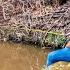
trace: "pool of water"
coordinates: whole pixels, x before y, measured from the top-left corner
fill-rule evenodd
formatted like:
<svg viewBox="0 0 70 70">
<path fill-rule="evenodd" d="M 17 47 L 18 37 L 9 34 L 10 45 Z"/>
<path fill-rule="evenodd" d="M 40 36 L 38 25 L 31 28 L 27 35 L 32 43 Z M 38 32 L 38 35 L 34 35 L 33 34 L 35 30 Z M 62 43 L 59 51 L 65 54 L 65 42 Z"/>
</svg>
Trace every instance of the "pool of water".
<svg viewBox="0 0 70 70">
<path fill-rule="evenodd" d="M 0 42 L 0 70 L 41 70 L 41 68 L 45 62 L 47 54 L 49 54 L 47 53 L 51 51 L 49 49 L 43 50 L 41 48 L 37 48 L 39 47 L 35 45 L 23 44 L 12 43 L 10 42 L 11 43 L 5 42 Z"/>
</svg>

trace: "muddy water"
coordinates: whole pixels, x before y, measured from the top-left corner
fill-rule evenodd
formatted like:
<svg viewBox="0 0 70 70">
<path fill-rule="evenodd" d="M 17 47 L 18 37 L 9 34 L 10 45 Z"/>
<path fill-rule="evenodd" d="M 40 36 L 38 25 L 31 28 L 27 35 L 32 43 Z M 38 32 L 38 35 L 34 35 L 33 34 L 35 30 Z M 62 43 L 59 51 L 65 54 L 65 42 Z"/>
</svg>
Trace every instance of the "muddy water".
<svg viewBox="0 0 70 70">
<path fill-rule="evenodd" d="M 45 61 L 47 54 L 50 50 L 49 49 L 45 51 L 39 48 L 36 47 L 38 46 L 33 45 L 19 44 L 14 43 L 0 42 L 0 70 L 40 70 Z"/>
</svg>

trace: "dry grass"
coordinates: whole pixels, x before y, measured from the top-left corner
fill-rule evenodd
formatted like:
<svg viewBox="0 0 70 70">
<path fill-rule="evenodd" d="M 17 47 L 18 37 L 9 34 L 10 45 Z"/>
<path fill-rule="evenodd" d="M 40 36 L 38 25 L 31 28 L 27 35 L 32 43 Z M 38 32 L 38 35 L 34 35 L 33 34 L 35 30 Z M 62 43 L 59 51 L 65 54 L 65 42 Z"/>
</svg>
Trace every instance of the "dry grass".
<svg viewBox="0 0 70 70">
<path fill-rule="evenodd" d="M 60 62 L 55 63 L 47 68 L 46 66 L 46 68 L 42 68 L 42 70 L 70 70 L 70 63 L 68 62 L 64 62 L 60 61 Z"/>
<path fill-rule="evenodd" d="M 49 70 L 70 70 L 70 63 L 66 62 L 58 62 L 56 63 L 51 66 L 52 68 Z"/>
</svg>

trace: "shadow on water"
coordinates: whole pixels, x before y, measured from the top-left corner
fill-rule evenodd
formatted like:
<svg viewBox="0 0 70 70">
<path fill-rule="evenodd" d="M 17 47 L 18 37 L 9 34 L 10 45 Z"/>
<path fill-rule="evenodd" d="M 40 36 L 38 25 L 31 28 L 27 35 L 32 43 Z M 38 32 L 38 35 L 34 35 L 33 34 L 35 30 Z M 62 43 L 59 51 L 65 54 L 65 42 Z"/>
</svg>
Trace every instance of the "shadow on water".
<svg viewBox="0 0 70 70">
<path fill-rule="evenodd" d="M 25 44 L 21 44 L 9 42 L 0 42 L 0 70 L 40 70 L 42 66 L 45 62 L 46 57 L 48 53 L 49 52 L 51 51 L 49 49 L 43 50 L 40 48 L 39 48 L 35 45 Z"/>
</svg>

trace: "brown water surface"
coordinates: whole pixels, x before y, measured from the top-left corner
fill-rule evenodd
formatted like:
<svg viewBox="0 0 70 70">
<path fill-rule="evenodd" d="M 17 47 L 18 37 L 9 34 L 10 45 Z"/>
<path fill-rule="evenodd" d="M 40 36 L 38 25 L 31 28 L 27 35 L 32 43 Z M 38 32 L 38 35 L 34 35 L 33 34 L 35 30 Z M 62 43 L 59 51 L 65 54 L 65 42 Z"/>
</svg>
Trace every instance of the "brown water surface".
<svg viewBox="0 0 70 70">
<path fill-rule="evenodd" d="M 22 44 L 10 43 L 4 42 L 0 42 L 0 70 L 40 70 L 42 66 L 45 62 L 46 57 L 48 52 L 49 52 L 49 49 L 45 51 L 48 51 L 46 52 L 44 51 L 40 48 L 35 47 L 35 45 L 30 45 Z"/>
</svg>

